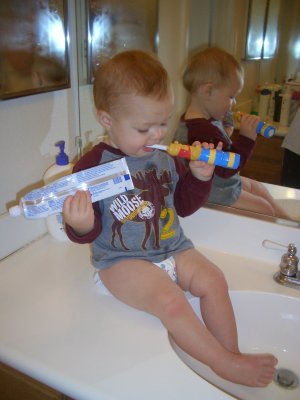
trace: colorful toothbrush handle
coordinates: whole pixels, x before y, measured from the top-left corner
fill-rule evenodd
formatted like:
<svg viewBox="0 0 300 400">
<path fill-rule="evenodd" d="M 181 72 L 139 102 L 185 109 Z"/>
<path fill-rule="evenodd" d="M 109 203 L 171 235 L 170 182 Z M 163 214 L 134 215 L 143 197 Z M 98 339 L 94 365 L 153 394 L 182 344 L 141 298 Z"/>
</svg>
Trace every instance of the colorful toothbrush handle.
<svg viewBox="0 0 300 400">
<path fill-rule="evenodd" d="M 256 133 L 267 138 L 271 138 L 275 134 L 276 130 L 277 129 L 273 126 L 262 121 L 260 121 L 256 129 Z"/>
<path fill-rule="evenodd" d="M 214 165 L 232 169 L 237 169 L 239 165 L 240 161 L 240 155 L 232 152 L 224 152 L 220 150 L 203 148 L 199 146 L 193 146 L 185 145 L 178 143 L 172 143 L 167 147 L 167 151 L 170 155 L 177 156 L 190 160 L 198 160 L 203 161 L 210 165 Z"/>
<path fill-rule="evenodd" d="M 276 129 L 273 125 L 265 123 L 266 122 L 260 121 L 257 126 L 256 131 L 256 133 L 267 138 L 270 138 L 275 135 Z M 233 113 L 233 117 L 235 121 L 240 122 L 242 117 L 244 114 L 243 112 L 237 111 Z"/>
</svg>

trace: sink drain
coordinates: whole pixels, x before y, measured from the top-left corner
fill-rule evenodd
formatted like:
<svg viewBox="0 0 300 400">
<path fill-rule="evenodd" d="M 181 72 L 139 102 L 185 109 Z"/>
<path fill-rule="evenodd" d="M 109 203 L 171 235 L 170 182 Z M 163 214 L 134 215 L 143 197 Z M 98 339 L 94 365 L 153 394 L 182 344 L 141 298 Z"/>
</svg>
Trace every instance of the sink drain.
<svg viewBox="0 0 300 400">
<path fill-rule="evenodd" d="M 290 370 L 286 369 L 278 369 L 274 377 L 274 382 L 280 386 L 287 389 L 293 389 L 297 387 L 299 383 L 299 382 L 298 378 L 296 374 Z"/>
</svg>

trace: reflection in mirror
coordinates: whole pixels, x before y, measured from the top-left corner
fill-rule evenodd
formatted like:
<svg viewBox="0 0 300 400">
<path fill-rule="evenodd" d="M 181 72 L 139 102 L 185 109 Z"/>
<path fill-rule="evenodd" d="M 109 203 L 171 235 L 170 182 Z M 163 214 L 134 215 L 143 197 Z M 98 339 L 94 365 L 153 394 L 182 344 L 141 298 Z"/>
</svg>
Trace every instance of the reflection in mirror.
<svg viewBox="0 0 300 400">
<path fill-rule="evenodd" d="M 268 0 L 267 17 L 266 21 L 263 48 L 263 58 L 266 59 L 274 57 L 276 53 L 278 37 L 278 33 L 277 31 L 279 14 L 280 0 Z"/>
<path fill-rule="evenodd" d="M 0 98 L 5 99 L 18 97 L 26 95 L 69 87 L 69 56 L 68 51 L 66 2 L 62 0 L 45 0 L 38 2 L 34 0 L 27 1 L 25 5 L 22 0 L 0 1 Z"/>
<path fill-rule="evenodd" d="M 250 0 L 249 8 L 248 25 L 246 45 L 246 59 L 258 59 L 263 58 L 264 46 L 264 38 L 266 29 L 267 13 L 267 0 Z"/>
<path fill-rule="evenodd" d="M 249 60 L 252 59 L 269 59 L 275 56 L 277 47 L 278 35 L 278 30 L 277 32 L 279 14 L 280 0 L 250 0 L 249 5 L 248 23 L 246 45 L 246 51 L 245 58 Z"/>
<path fill-rule="evenodd" d="M 88 27 L 88 73 L 89 71 L 88 81 L 92 82 L 96 70 L 106 61 L 114 55 L 119 52 L 131 49 L 143 49 L 151 51 L 156 51 L 156 45 L 158 5 L 157 0 L 89 0 L 87 9 Z"/>
<path fill-rule="evenodd" d="M 296 0 L 287 2 L 283 0 L 251 1 L 234 1 L 225 6 L 221 0 L 217 0 L 213 2 L 207 1 L 207 15 L 211 15 L 210 26 L 203 32 L 205 25 L 199 21 L 200 13 L 203 9 L 196 0 L 191 0 L 191 21 L 189 35 L 189 49 L 192 53 L 198 48 L 213 46 L 221 47 L 236 57 L 242 63 L 245 73 L 244 87 L 237 99 L 237 103 L 234 109 L 248 113 L 254 112 L 259 113 L 260 98 L 261 90 L 266 88 L 268 92 L 268 99 L 267 110 L 264 120 L 276 127 L 276 134 L 271 140 L 258 136 L 253 154 L 241 172 L 241 175 L 262 182 L 271 193 L 276 202 L 288 210 L 292 220 L 300 220 L 300 201 L 299 190 L 282 188 L 281 179 L 284 149 L 282 147 L 283 142 L 289 130 L 295 111 L 299 106 L 299 102 L 296 98 L 296 94 L 292 96 L 285 94 L 291 91 L 299 93 L 299 86 L 293 85 L 288 80 L 296 81 L 300 68 L 299 57 L 300 18 L 300 2 Z M 276 45 L 274 57 L 269 58 L 265 57 L 251 60 L 245 60 L 245 49 L 247 41 L 247 32 L 243 27 L 249 18 L 248 11 L 248 3 L 265 9 L 256 15 L 257 18 L 264 16 L 267 10 L 266 18 L 261 18 L 261 27 L 257 22 L 256 29 L 262 33 L 259 43 L 267 44 L 273 30 L 278 34 L 277 41 L 273 41 L 272 46 Z M 274 116 L 275 109 L 274 98 L 277 90 L 277 101 L 282 118 Z M 288 117 L 283 116 L 287 105 L 291 106 L 288 110 Z M 264 21 L 268 21 L 268 25 L 264 26 Z M 286 105 L 286 99 L 291 101 Z M 204 42 L 200 36 L 206 38 Z"/>
</svg>

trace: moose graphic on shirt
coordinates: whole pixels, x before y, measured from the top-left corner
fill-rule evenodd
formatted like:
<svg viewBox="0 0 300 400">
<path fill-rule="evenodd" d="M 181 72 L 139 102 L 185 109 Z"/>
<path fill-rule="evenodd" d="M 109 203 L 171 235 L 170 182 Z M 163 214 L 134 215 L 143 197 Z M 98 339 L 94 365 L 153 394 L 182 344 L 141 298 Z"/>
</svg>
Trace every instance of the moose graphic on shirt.
<svg viewBox="0 0 300 400">
<path fill-rule="evenodd" d="M 166 218 L 168 213 L 165 207 L 165 198 L 171 192 L 168 186 L 171 182 L 171 176 L 170 171 L 164 170 L 158 178 L 156 169 L 152 169 L 148 171 L 139 172 L 132 178 L 135 188 L 140 190 L 139 194 L 128 193 L 119 195 L 112 203 L 110 207 L 110 211 L 113 218 L 111 245 L 116 248 L 115 240 L 117 235 L 124 250 L 130 250 L 126 245 L 122 233 L 122 228 L 124 224 L 130 222 L 143 223 L 145 227 L 144 231 L 145 233 L 140 247 L 145 250 L 147 242 L 151 236 L 152 231 L 154 234 L 154 248 L 160 248 L 160 239 L 166 238 L 164 228 L 161 236 L 159 230 L 159 224 L 160 218 Z"/>
</svg>

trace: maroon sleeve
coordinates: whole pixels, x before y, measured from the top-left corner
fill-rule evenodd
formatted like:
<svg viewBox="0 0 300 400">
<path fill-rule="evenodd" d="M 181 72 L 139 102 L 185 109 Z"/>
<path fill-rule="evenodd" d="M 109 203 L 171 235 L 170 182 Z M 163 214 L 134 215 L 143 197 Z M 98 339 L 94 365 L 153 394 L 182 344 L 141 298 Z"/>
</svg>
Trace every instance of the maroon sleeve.
<svg viewBox="0 0 300 400">
<path fill-rule="evenodd" d="M 210 121 L 204 118 L 196 118 L 189 120 L 183 120 L 187 126 L 188 132 L 188 143 L 191 145 L 196 141 L 211 143 L 216 147 L 220 140 L 223 144 L 223 147 L 225 151 L 229 148 L 230 144 L 223 135 L 220 131 L 217 126 L 213 125 Z"/>
<path fill-rule="evenodd" d="M 175 208 L 179 216 L 184 217 L 191 215 L 207 202 L 211 190 L 212 180 L 206 181 L 202 181 L 194 177 L 189 169 L 184 165 L 182 161 L 177 158 L 174 158 L 177 172 L 179 176 L 179 180 L 176 187 L 174 195 L 174 202 Z"/>
<path fill-rule="evenodd" d="M 242 135 L 239 135 L 235 141 L 232 144 L 229 150 L 229 151 L 234 152 L 240 155 L 240 161 L 239 168 L 235 170 L 232 170 L 220 167 L 216 167 L 215 172 L 218 176 L 228 177 L 233 175 L 229 173 L 231 172 L 235 172 L 239 171 L 244 167 L 248 160 L 251 156 L 256 144 L 253 140 Z"/>
<path fill-rule="evenodd" d="M 203 118 L 196 118 L 198 119 L 186 120 L 185 122 L 188 129 L 188 143 L 191 144 L 196 141 L 212 143 L 216 147 L 220 141 L 223 143 L 223 151 L 227 151 L 234 152 L 240 155 L 240 163 L 238 169 L 231 169 L 217 166 L 215 169 L 215 174 L 223 178 L 228 178 L 234 175 L 243 168 L 250 157 L 254 149 L 255 145 L 254 141 L 244 136 L 240 135 L 238 137 L 233 143 L 228 142 L 218 128 L 218 127 L 210 123 L 210 121 Z"/>
</svg>

